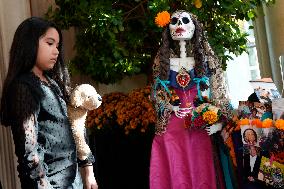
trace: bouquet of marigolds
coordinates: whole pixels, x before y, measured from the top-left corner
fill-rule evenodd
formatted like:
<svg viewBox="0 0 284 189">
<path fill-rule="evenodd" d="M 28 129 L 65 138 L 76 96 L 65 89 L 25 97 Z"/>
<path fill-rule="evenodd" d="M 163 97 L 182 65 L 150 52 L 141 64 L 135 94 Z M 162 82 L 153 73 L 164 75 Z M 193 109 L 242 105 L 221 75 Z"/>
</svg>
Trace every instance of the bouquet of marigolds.
<svg viewBox="0 0 284 189">
<path fill-rule="evenodd" d="M 89 112 L 87 119 L 87 127 L 96 130 L 111 129 L 115 127 L 118 127 L 124 130 L 125 134 L 128 134 L 132 131 L 137 131 L 141 133 L 146 133 L 149 129 L 149 127 L 154 126 L 156 120 L 155 115 L 154 109 L 149 97 L 151 89 L 150 86 L 146 86 L 146 87 L 134 90 L 127 94 L 116 92 L 104 95 L 102 99 L 102 104 L 99 108 Z"/>
<path fill-rule="evenodd" d="M 209 126 L 211 126 L 216 123 L 218 122 L 222 122 L 226 121 L 226 117 L 224 116 L 219 108 L 209 103 L 204 103 L 200 105 L 193 110 L 189 124 L 190 124 L 189 127 L 191 128 L 204 129 Z"/>
</svg>

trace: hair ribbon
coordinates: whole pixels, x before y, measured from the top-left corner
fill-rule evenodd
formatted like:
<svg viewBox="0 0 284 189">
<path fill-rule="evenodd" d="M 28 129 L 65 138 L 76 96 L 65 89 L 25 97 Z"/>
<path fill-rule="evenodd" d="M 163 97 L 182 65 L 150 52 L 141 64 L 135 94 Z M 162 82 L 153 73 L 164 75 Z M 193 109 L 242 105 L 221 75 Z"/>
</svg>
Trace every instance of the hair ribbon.
<svg viewBox="0 0 284 189">
<path fill-rule="evenodd" d="M 200 82 L 206 83 L 208 86 L 209 78 L 205 76 L 201 78 L 194 78 L 193 81 L 197 84 L 198 96 L 201 101 L 202 99 L 201 91 L 200 88 Z"/>
<path fill-rule="evenodd" d="M 167 86 L 168 83 L 169 85 L 170 81 L 166 80 L 162 80 L 159 78 L 157 78 L 155 83 L 154 90 L 154 97 L 156 97 L 156 90 L 158 85 L 161 84 L 166 91 L 171 97 L 171 93 Z"/>
</svg>

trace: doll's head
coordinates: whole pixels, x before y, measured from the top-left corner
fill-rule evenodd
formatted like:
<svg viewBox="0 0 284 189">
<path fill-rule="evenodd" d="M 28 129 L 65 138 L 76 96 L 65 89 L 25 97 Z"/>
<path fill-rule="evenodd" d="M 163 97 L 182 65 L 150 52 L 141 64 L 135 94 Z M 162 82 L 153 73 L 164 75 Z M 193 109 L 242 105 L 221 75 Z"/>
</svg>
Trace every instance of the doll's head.
<svg viewBox="0 0 284 189">
<path fill-rule="evenodd" d="M 71 104 L 72 106 L 78 108 L 76 107 L 82 108 L 88 110 L 92 110 L 97 108 L 101 105 L 102 101 L 102 99 L 100 95 L 99 95 L 94 87 L 88 84 L 81 84 L 76 87 L 71 94 L 70 99 Z"/>
<path fill-rule="evenodd" d="M 195 29 L 195 24 L 194 24 L 190 15 L 188 12 L 182 10 L 178 10 L 172 14 L 171 19 L 169 26 L 171 36 L 173 40 L 190 40 L 193 36 Z"/>
</svg>

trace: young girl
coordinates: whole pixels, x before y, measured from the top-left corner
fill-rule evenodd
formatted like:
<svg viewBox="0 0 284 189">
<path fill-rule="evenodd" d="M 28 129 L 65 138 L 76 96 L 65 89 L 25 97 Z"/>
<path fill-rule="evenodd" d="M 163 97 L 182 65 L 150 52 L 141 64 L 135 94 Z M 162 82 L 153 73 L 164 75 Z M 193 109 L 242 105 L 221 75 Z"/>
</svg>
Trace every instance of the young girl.
<svg viewBox="0 0 284 189">
<path fill-rule="evenodd" d="M 72 188 L 77 189 L 84 188 L 78 170 L 75 145 L 67 115 L 66 106 L 69 96 L 69 76 L 63 60 L 63 56 L 62 35 L 60 30 L 52 23 L 39 18 L 32 17 L 27 19 L 20 24 L 15 33 L 10 52 L 10 58 L 8 74 L 4 83 L 3 93 L 1 103 L 1 123 L 6 126 L 11 126 L 15 145 L 15 151 L 18 158 L 18 170 L 22 188 L 30 189 L 37 188 L 51 189 L 56 188 Z M 94 177 L 92 164 L 93 160 L 91 153 L 85 161 L 78 162 L 82 167 L 83 178 L 87 189 L 97 189 L 97 184 Z"/>
</svg>

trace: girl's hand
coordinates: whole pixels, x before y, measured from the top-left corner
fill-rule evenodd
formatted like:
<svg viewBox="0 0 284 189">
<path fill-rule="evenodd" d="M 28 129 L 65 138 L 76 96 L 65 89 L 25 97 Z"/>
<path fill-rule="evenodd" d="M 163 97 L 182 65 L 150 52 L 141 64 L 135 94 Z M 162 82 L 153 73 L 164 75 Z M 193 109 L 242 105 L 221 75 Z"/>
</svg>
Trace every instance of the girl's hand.
<svg viewBox="0 0 284 189">
<path fill-rule="evenodd" d="M 93 166 L 86 166 L 82 168 L 83 175 L 82 175 L 84 183 L 84 189 L 98 189 L 98 186 L 96 180 L 94 176 L 93 170 Z"/>
<path fill-rule="evenodd" d="M 88 189 L 98 189 L 98 186 L 95 178 L 93 174 L 92 176 L 89 176 L 85 178 L 85 187 L 83 188 Z"/>
</svg>

